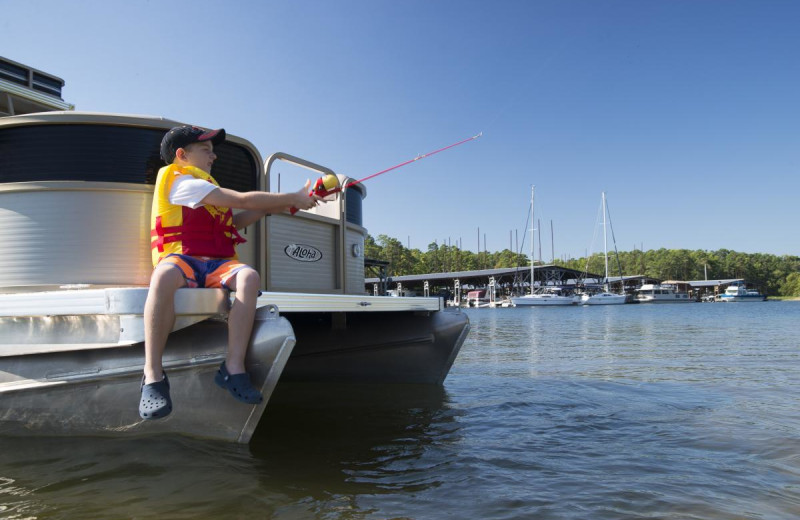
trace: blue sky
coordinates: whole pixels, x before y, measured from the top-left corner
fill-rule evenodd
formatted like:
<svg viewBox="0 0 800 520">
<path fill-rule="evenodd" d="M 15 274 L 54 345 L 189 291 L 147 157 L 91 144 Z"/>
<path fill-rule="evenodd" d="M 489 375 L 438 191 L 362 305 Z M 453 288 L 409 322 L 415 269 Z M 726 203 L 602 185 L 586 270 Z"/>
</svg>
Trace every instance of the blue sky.
<svg viewBox="0 0 800 520">
<path fill-rule="evenodd" d="M 522 242 L 532 183 L 536 186 L 536 218 L 543 222 L 542 257 L 551 259 L 550 220 L 553 224 L 555 256 L 578 256 L 603 250 L 597 227 L 601 192 L 606 190 L 618 249 L 686 248 L 800 255 L 800 2 L 789 0 L 737 0 L 319 1 L 85 1 L 1 0 L 0 55 L 64 78 L 64 98 L 79 110 L 157 115 L 210 127 L 221 127 L 254 143 L 265 158 L 277 150 L 300 156 L 357 179 L 483 131 L 482 138 L 366 182 L 365 224 L 372 235 L 386 234 L 423 251 L 432 241 L 458 243 L 475 252 L 479 245 L 493 252 Z M 282 171 L 282 187 L 299 187 L 308 174 Z"/>
</svg>

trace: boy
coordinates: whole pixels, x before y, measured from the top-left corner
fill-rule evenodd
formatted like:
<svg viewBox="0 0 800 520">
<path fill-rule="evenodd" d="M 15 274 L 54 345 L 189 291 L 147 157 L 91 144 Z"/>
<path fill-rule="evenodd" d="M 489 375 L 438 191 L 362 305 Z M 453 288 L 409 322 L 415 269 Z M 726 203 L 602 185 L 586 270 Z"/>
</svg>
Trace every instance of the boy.
<svg viewBox="0 0 800 520">
<path fill-rule="evenodd" d="M 287 210 L 292 207 L 308 209 L 318 204 L 319 196 L 308 196 L 309 180 L 302 190 L 293 193 L 241 192 L 220 187 L 210 174 L 215 158 L 214 147 L 225 140 L 225 129 L 207 131 L 193 126 L 181 126 L 170 129 L 161 142 L 161 158 L 169 165 L 159 170 L 154 194 L 151 221 L 151 245 L 154 268 L 144 310 L 145 360 L 139 408 L 140 416 L 146 420 L 166 417 L 172 410 L 168 380 L 161 364 L 167 338 L 175 322 L 174 299 L 176 290 L 183 287 L 220 287 L 235 292 L 235 298 L 228 317 L 228 352 L 215 377 L 215 382 L 243 403 L 256 404 L 262 402 L 262 395 L 251 383 L 245 369 L 244 362 L 255 315 L 257 298 L 260 293 L 260 276 L 254 269 L 238 261 L 234 245 L 245 241 L 236 232 L 268 214 Z M 231 208 L 244 210 L 233 216 Z"/>
</svg>

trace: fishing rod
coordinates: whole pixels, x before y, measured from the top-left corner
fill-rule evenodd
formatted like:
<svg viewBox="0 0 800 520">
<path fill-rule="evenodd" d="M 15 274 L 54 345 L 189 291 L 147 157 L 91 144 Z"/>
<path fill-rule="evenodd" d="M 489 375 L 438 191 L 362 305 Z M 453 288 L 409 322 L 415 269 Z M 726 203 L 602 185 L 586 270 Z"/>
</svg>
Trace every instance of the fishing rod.
<svg viewBox="0 0 800 520">
<path fill-rule="evenodd" d="M 360 179 L 349 182 L 345 186 L 341 186 L 338 179 L 335 175 L 329 174 L 319 177 L 309 192 L 309 196 L 317 195 L 322 198 L 338 193 L 348 188 L 378 176 L 400 168 L 409 164 L 463 144 L 474 140 L 482 136 L 482 131 L 481 133 L 433 151 L 419 155 L 414 158 L 372 174 Z M 299 209 L 293 207 L 289 210 L 291 214 L 295 214 Z"/>
</svg>

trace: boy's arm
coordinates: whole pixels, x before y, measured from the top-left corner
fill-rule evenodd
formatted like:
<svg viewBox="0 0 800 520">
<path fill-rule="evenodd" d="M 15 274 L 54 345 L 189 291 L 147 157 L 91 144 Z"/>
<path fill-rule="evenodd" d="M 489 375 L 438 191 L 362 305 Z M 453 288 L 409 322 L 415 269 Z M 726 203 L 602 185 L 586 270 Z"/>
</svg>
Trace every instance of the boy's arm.
<svg viewBox="0 0 800 520">
<path fill-rule="evenodd" d="M 211 205 L 246 210 L 234 215 L 234 224 L 236 228 L 242 228 L 256 221 L 267 214 L 287 211 L 293 207 L 300 209 L 308 209 L 318 204 L 320 197 L 316 195 L 309 196 L 308 190 L 311 182 L 307 181 L 304 187 L 296 192 L 282 193 L 273 193 L 256 191 L 242 192 L 220 187 L 210 192 L 202 199 L 202 203 Z"/>
<path fill-rule="evenodd" d="M 246 210 L 234 214 L 233 219 L 233 224 L 236 229 L 241 229 L 246 227 L 255 222 L 256 222 L 267 214 L 269 214 L 269 212 L 266 213 L 259 210 Z"/>
</svg>

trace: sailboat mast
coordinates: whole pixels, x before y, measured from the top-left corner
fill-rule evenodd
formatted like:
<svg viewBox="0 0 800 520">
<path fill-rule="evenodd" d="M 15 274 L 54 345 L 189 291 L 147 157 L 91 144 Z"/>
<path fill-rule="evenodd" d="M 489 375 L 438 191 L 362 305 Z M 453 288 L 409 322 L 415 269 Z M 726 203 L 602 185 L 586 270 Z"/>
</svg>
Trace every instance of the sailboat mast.
<svg viewBox="0 0 800 520">
<path fill-rule="evenodd" d="M 606 221 L 606 203 L 605 192 L 602 192 L 602 200 L 603 222 L 604 246 L 605 272 L 604 288 L 607 293 L 608 291 L 608 263 L 607 244 Z"/>
<path fill-rule="evenodd" d="M 533 285 L 534 279 L 534 201 L 535 185 L 531 185 L 531 190 L 531 234 L 530 257 L 530 285 L 531 295 L 534 291 Z"/>
</svg>

